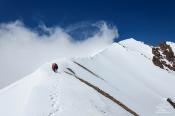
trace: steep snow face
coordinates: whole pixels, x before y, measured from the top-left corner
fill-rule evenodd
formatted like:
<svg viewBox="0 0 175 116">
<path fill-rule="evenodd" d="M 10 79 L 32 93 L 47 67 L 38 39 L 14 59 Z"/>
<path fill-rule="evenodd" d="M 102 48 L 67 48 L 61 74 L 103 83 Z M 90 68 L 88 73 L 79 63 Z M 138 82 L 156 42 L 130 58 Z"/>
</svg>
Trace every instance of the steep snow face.
<svg viewBox="0 0 175 116">
<path fill-rule="evenodd" d="M 90 57 L 83 58 L 61 59 L 50 62 L 44 65 L 34 73 L 0 91 L 0 110 L 0 115 L 5 116 L 71 116 L 126 116 L 133 115 L 135 113 L 142 116 L 175 116 L 175 111 L 171 105 L 167 102 L 167 98 L 174 100 L 175 94 L 173 91 L 175 88 L 175 72 L 168 72 L 155 66 L 152 62 L 152 49 L 151 47 L 133 39 L 129 39 L 111 45 L 100 52 Z M 54 73 L 50 67 L 53 62 L 57 63 L 59 68 L 58 73 Z"/>
</svg>

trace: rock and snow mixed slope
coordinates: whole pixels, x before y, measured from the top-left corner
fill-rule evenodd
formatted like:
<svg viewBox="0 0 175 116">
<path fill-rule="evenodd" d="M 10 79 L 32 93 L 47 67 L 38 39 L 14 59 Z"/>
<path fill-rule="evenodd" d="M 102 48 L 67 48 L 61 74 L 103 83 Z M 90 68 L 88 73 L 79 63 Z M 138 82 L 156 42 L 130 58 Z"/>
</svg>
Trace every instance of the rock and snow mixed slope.
<svg viewBox="0 0 175 116">
<path fill-rule="evenodd" d="M 152 48 L 152 53 L 154 54 L 153 59 L 153 63 L 157 66 L 163 69 L 175 71 L 175 55 L 173 51 L 172 47 L 165 42 L 163 43 L 162 43 L 157 46 Z"/>
<path fill-rule="evenodd" d="M 128 116 L 132 115 L 151 116 L 175 116 L 175 109 L 167 102 L 167 98 L 175 99 L 175 92 L 173 92 L 175 88 L 175 73 L 167 71 L 155 66 L 152 62 L 152 47 L 133 39 L 129 39 L 116 43 L 115 43 L 101 51 L 91 56 L 84 58 L 61 59 L 53 61 L 57 63 L 59 67 L 58 73 L 54 73 L 51 69 L 52 62 L 42 65 L 37 71 L 21 80 L 5 88 L 0 91 L 0 115 L 5 116 Z M 174 43 L 169 43 L 173 50 L 175 49 Z"/>
</svg>

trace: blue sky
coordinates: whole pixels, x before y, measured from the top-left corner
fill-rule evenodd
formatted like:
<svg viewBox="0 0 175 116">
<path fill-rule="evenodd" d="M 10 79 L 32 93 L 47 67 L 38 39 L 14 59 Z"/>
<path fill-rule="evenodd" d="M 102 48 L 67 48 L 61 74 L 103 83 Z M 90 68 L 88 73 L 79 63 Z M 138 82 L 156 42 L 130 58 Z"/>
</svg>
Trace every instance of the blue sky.
<svg viewBox="0 0 175 116">
<path fill-rule="evenodd" d="M 109 23 L 117 26 L 119 33 L 119 40 L 120 40 L 132 37 L 150 44 L 155 44 L 159 42 L 168 40 L 175 42 L 175 1 L 171 0 L 162 0 L 164 1 L 158 0 L 27 0 L 0 0 L 0 23 L 5 22 L 14 21 L 19 19 L 23 21 L 25 25 L 32 28 L 36 27 L 39 23 L 43 22 L 50 27 L 57 25 L 65 27 L 69 25 L 78 23 L 83 22 L 94 22 L 98 21 L 103 20 Z"/>
<path fill-rule="evenodd" d="M 115 40 L 117 41 L 129 38 L 133 38 L 150 44 L 154 44 L 168 40 L 175 42 L 175 2 L 166 0 L 162 1 L 150 0 L 120 0 L 122 1 L 114 0 L 0 0 L 0 57 L 0 88 L 4 87 L 26 75 L 31 73 L 43 64 L 54 59 L 77 57 L 83 57 L 91 55 L 112 44 L 114 39 L 119 33 L 119 37 Z M 80 42 L 79 40 L 85 40 Z"/>
</svg>

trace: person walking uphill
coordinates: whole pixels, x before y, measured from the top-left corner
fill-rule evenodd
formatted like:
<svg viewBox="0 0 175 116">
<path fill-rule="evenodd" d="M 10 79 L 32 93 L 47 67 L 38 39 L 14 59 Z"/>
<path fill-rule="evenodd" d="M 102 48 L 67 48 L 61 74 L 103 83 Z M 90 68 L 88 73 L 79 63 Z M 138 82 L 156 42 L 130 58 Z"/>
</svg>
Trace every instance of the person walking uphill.
<svg viewBox="0 0 175 116">
<path fill-rule="evenodd" d="M 56 73 L 58 69 L 58 65 L 55 63 L 53 63 L 52 66 L 52 70 Z"/>
</svg>

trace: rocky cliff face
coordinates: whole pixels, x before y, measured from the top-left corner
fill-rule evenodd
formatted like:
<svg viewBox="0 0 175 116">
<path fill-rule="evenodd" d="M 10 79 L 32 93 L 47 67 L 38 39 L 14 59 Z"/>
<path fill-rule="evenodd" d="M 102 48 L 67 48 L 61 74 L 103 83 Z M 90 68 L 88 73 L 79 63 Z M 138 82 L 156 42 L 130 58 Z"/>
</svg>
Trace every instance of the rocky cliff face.
<svg viewBox="0 0 175 116">
<path fill-rule="evenodd" d="M 170 70 L 171 70 L 175 71 L 175 56 L 173 51 L 170 45 L 169 45 L 165 43 L 162 43 L 157 46 L 152 48 L 152 51 L 153 55 L 154 55 L 152 60 L 155 65 L 163 69 Z"/>
</svg>

